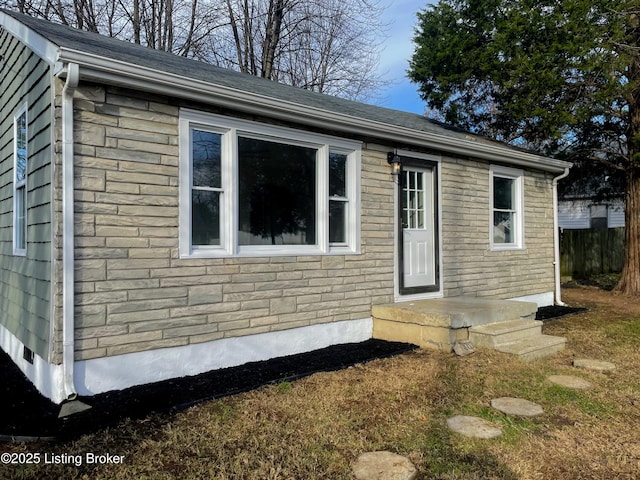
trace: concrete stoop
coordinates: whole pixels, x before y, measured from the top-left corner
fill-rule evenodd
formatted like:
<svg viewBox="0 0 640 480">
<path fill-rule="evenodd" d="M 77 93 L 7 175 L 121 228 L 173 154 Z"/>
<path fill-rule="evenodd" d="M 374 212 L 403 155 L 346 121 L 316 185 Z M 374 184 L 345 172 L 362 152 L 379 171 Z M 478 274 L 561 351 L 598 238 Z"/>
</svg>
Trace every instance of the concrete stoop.
<svg viewBox="0 0 640 480">
<path fill-rule="evenodd" d="M 385 340 L 412 343 L 422 348 L 434 348 L 442 351 L 451 352 L 456 342 L 470 341 L 475 347 L 492 349 L 513 354 L 524 360 L 529 360 L 553 354 L 564 349 L 566 339 L 541 334 L 542 322 L 534 320 L 537 309 L 536 303 L 507 300 L 498 300 L 473 297 L 452 297 L 454 298 L 434 299 L 374 306 L 372 310 L 373 324 L 373 337 Z"/>
</svg>

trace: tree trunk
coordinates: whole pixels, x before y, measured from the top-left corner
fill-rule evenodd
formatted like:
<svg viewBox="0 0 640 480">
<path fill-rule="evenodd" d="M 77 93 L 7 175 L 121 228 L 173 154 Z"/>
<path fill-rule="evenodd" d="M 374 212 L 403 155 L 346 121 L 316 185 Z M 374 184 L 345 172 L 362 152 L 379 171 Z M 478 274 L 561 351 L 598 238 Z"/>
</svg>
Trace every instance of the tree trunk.
<svg viewBox="0 0 640 480">
<path fill-rule="evenodd" d="M 627 191 L 625 201 L 625 262 L 621 278 L 615 290 L 625 295 L 632 295 L 636 296 L 640 295 L 640 169 L 631 166 L 627 174 Z"/>
<path fill-rule="evenodd" d="M 263 44 L 263 48 L 262 69 L 261 76 L 265 78 L 272 79 L 273 75 L 273 69 L 276 51 L 280 38 L 282 28 L 282 24 L 284 16 L 284 0 L 271 0 L 269 3 L 269 8 L 265 32 L 265 38 Z"/>
<path fill-rule="evenodd" d="M 630 89 L 627 99 L 629 105 L 627 134 L 628 162 L 626 168 L 625 227 L 625 261 L 620 281 L 616 287 L 616 291 L 625 295 L 640 296 L 640 56 L 635 49 L 630 56 L 629 67 L 627 71 Z M 640 45 L 640 32 L 636 15 L 632 12 L 628 32 L 628 40 L 630 45 Z"/>
</svg>

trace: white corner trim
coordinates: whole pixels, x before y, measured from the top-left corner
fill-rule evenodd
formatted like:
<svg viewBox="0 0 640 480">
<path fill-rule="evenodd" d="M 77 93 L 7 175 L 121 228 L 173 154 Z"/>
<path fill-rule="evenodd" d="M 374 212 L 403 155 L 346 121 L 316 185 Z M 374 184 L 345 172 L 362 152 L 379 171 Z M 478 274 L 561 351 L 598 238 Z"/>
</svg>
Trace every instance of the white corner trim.
<svg viewBox="0 0 640 480">
<path fill-rule="evenodd" d="M 358 320 L 337 322 L 266 333 L 217 340 L 209 342 L 94 359 L 76 362 L 75 379 L 78 395 L 91 395 L 169 379 L 195 375 L 209 371 L 311 351 L 338 344 L 361 342 L 372 338 L 373 322 L 371 318 Z"/>
<path fill-rule="evenodd" d="M 540 307 L 550 306 L 554 304 L 554 292 L 546 292 L 544 293 L 536 294 L 520 297 L 514 298 L 510 298 L 510 300 L 536 303 Z"/>
<path fill-rule="evenodd" d="M 60 403 L 66 398 L 62 381 L 63 375 L 62 366 L 50 364 L 37 355 L 34 355 L 34 363 L 32 364 L 23 359 L 24 344 L 14 335 L 8 330 L 4 326 L 0 325 L 0 348 L 6 352 L 17 366 L 23 373 L 35 386 L 41 394 L 56 403 Z"/>
</svg>

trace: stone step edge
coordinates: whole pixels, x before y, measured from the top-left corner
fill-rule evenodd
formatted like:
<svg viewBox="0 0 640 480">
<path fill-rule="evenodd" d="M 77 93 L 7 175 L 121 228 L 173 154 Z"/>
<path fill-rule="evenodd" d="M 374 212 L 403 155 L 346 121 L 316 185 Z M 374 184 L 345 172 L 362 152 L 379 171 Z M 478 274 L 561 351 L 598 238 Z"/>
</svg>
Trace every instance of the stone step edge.
<svg viewBox="0 0 640 480">
<path fill-rule="evenodd" d="M 469 333 L 491 336 L 495 337 L 498 336 L 523 330 L 534 329 L 542 326 L 543 322 L 537 320 L 519 319 L 514 320 L 504 321 L 480 325 L 469 328 Z"/>
<path fill-rule="evenodd" d="M 567 339 L 564 337 L 545 335 L 540 335 L 534 337 L 503 344 L 494 347 L 496 351 L 522 356 L 548 348 L 552 348 L 566 345 Z"/>
</svg>

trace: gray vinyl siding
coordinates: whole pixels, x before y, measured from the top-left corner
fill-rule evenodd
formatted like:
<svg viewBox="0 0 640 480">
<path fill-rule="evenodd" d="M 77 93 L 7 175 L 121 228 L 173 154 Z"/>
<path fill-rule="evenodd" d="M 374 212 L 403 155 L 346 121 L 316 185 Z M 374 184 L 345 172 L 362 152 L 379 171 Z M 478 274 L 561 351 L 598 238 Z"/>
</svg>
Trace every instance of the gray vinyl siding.
<svg viewBox="0 0 640 480">
<path fill-rule="evenodd" d="M 51 308 L 51 255 L 52 221 L 51 217 L 52 185 L 51 139 L 52 135 L 52 100 L 50 67 L 24 45 L 3 30 L 0 34 L 0 55 L 4 56 L 0 67 L 0 182 L 0 300 L 2 307 L 0 313 L 0 323 L 37 354 L 46 360 L 49 355 Z M 27 199 L 27 256 L 13 256 L 13 122 L 16 111 L 26 101 L 28 106 L 28 156 Z"/>
</svg>

